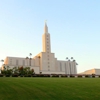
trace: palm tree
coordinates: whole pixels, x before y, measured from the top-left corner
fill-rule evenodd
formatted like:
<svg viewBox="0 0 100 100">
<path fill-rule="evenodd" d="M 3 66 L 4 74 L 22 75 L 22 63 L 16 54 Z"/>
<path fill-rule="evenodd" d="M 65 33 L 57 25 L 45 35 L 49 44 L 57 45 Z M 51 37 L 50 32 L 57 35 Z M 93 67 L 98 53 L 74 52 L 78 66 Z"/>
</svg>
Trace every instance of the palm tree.
<svg viewBox="0 0 100 100">
<path fill-rule="evenodd" d="M 4 69 L 4 63 L 3 65 L 4 60 L 2 59 L 0 60 L 2 63 L 2 67 L 0 68 Z"/>
<path fill-rule="evenodd" d="M 39 60 L 39 67 L 40 65 L 40 56 L 38 56 Z"/>
<path fill-rule="evenodd" d="M 74 60 L 73 58 L 73 62 L 76 62 L 75 58 Z"/>
<path fill-rule="evenodd" d="M 31 58 L 32 54 L 33 53 L 29 53 L 30 58 Z"/>
<path fill-rule="evenodd" d="M 6 70 L 5 64 L 3 67 L 3 70 Z"/>
<path fill-rule="evenodd" d="M 3 65 L 4 60 L 2 59 L 1 61 Z"/>
<path fill-rule="evenodd" d="M 70 76 L 71 74 L 71 66 L 70 59 L 68 59 L 70 71 Z"/>
<path fill-rule="evenodd" d="M 71 60 L 73 60 L 73 57 L 71 57 Z"/>
<path fill-rule="evenodd" d="M 7 70 L 11 67 L 7 66 Z"/>
<path fill-rule="evenodd" d="M 42 57 L 38 56 L 39 60 L 39 69 L 40 67 L 40 58 Z"/>
<path fill-rule="evenodd" d="M 30 67 L 31 65 L 31 59 L 32 53 L 29 53 L 30 59 Z"/>
<path fill-rule="evenodd" d="M 68 57 L 65 58 L 68 59 Z"/>
<path fill-rule="evenodd" d="M 73 57 L 70 58 L 73 59 Z"/>
</svg>

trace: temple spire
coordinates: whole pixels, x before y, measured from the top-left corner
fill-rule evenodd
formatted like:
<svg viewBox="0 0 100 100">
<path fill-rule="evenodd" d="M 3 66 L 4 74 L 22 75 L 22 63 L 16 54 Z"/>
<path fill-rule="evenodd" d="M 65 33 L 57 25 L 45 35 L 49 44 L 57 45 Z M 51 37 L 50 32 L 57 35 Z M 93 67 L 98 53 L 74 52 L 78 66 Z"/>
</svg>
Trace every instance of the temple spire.
<svg viewBox="0 0 100 100">
<path fill-rule="evenodd" d="M 48 33 L 47 21 L 45 21 L 44 32 L 44 33 Z"/>
</svg>

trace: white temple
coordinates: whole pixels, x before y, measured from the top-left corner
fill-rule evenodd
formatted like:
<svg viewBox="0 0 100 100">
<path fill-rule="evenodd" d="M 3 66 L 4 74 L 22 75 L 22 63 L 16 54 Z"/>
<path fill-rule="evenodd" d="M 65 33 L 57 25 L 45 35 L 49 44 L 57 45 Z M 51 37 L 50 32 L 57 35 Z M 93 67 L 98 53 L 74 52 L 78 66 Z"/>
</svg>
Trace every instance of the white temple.
<svg viewBox="0 0 100 100">
<path fill-rule="evenodd" d="M 96 75 L 100 75 L 100 69 L 98 68 L 92 68 L 94 69 L 90 69 L 85 71 L 81 73 L 78 74 L 80 75 L 91 75 L 95 74 Z"/>
<path fill-rule="evenodd" d="M 71 61 L 73 60 L 68 60 L 68 59 L 65 61 L 61 60 L 57 60 L 57 58 L 55 58 L 55 54 L 51 52 L 50 36 L 50 34 L 48 32 L 48 28 L 46 22 L 45 23 L 44 30 L 44 34 L 42 36 L 42 41 L 43 51 L 41 52 L 31 59 L 22 58 L 18 57 L 6 57 L 5 61 L 4 59 L 4 64 L 5 66 L 9 66 L 9 68 L 17 67 L 21 67 L 20 66 L 33 68 L 36 74 L 42 73 L 43 74 L 77 74 L 77 70 L 76 66 L 77 64 L 75 60 Z M 2 68 L 3 70 L 3 67 Z"/>
</svg>

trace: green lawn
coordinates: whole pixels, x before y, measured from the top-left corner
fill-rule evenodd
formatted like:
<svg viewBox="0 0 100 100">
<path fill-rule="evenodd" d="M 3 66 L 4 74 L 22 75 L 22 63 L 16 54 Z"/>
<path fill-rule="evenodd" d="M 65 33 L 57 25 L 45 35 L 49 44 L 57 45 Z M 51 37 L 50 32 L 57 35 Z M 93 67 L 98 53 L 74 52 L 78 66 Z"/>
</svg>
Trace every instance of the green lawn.
<svg viewBox="0 0 100 100">
<path fill-rule="evenodd" d="M 0 80 L 0 100 L 100 100 L 100 79 L 98 78 L 32 78 L 16 78 L 10 77 L 12 78 L 1 77 Z"/>
</svg>

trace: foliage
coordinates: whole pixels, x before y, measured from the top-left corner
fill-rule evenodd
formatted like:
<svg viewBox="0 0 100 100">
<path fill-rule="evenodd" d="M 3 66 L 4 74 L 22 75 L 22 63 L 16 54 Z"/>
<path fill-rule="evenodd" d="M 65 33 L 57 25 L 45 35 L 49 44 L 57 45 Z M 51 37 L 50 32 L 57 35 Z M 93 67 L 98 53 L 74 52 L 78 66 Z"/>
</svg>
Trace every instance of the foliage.
<svg viewBox="0 0 100 100">
<path fill-rule="evenodd" d="M 22 67 L 24 66 L 19 67 L 15 67 L 12 69 L 11 70 L 9 66 L 4 66 L 4 69 L 3 67 L 4 70 L 1 70 L 1 73 L 6 76 L 11 76 L 12 74 L 13 78 L 15 75 L 17 78 L 18 74 L 20 76 L 32 76 L 30 75 L 34 74 L 34 69 L 30 69 L 30 67 Z"/>
<path fill-rule="evenodd" d="M 1 73 L 6 76 L 8 76 L 12 74 L 12 69 L 9 69 L 9 66 L 4 66 L 4 70 L 1 70 Z"/>
</svg>

